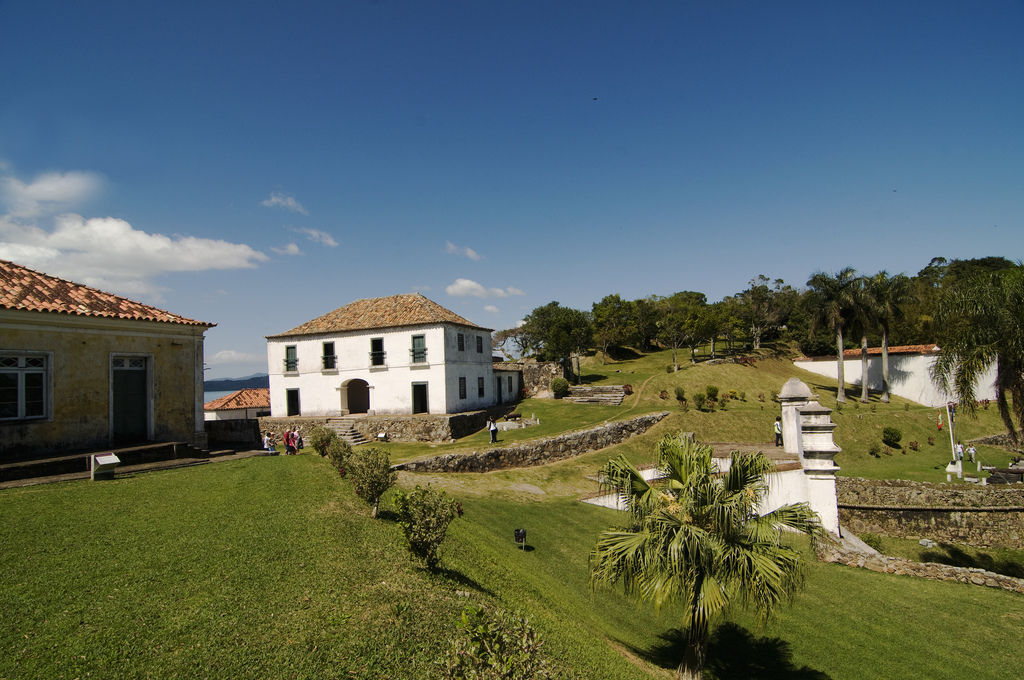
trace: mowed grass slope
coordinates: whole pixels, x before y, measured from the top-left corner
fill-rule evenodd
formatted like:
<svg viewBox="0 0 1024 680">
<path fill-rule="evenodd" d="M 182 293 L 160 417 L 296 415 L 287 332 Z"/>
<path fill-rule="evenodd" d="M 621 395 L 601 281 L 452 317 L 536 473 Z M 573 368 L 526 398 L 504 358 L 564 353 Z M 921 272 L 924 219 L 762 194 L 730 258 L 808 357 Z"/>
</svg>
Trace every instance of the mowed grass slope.
<svg viewBox="0 0 1024 680">
<path fill-rule="evenodd" d="M 590 594 L 586 559 L 600 531 L 621 520 L 619 514 L 543 490 L 558 489 L 571 466 L 545 466 L 546 475 L 401 476 L 402 485 L 435 481 L 461 486 L 466 515 L 452 526 L 440 573 L 425 572 L 407 553 L 399 527 L 387 519 L 377 520 L 322 458 L 306 455 L 252 459 L 150 474 L 101 483 L 78 482 L 0 492 L 2 555 L 0 559 L 0 678 L 153 677 L 204 678 L 431 678 L 452 634 L 459 611 L 467 603 L 487 603 L 527 614 L 544 637 L 563 678 L 668 678 L 679 659 L 674 641 L 680 612 L 639 607 L 617 593 Z M 806 588 L 767 630 L 759 631 L 751 616 L 739 610 L 716 639 L 709 677 L 954 678 L 1017 678 L 1014 652 L 1024 612 L 1020 596 L 990 589 L 877 574 L 813 562 L 807 564 Z M 528 551 L 518 550 L 511 532 L 526 527 Z M 957 634 L 968 620 L 970 635 Z"/>
</svg>

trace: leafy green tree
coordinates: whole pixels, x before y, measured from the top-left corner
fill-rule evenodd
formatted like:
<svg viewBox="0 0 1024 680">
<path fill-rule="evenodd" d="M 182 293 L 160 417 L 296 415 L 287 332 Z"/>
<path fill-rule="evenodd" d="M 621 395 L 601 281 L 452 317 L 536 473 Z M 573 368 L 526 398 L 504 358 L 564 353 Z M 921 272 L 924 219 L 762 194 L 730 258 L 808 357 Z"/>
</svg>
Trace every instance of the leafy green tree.
<svg viewBox="0 0 1024 680">
<path fill-rule="evenodd" d="M 843 330 L 854 304 L 854 294 L 858 280 L 854 269 L 847 267 L 834 274 L 815 272 L 807 283 L 810 290 L 806 300 L 811 316 L 811 330 L 812 334 L 822 327 L 827 328 L 834 334 L 837 360 L 837 379 L 838 383 L 837 402 L 845 404 L 845 380 L 843 360 L 844 343 Z"/>
<path fill-rule="evenodd" d="M 1017 428 L 1024 426 L 1024 265 L 1019 264 L 1010 269 L 979 275 L 943 292 L 937 311 L 938 327 L 944 330 L 939 342 L 941 353 L 932 370 L 933 378 L 942 389 L 956 396 L 962 412 L 973 417 L 976 409 L 978 381 L 995 362 L 995 385 L 999 413 L 1013 441 L 1018 442 Z"/>
<path fill-rule="evenodd" d="M 610 347 L 619 345 L 627 338 L 630 320 L 630 305 L 628 301 L 623 301 L 618 294 L 606 295 L 600 302 L 593 303 L 591 315 L 593 326 L 594 337 L 601 352 L 601 363 L 604 365 Z"/>
<path fill-rule="evenodd" d="M 762 274 L 749 282 L 748 288 L 739 295 L 741 317 L 746 324 L 755 350 L 760 349 L 763 336 L 767 331 L 780 323 L 784 310 L 782 302 L 782 291 L 785 282 L 781 279 L 777 279 L 773 282 L 767 277 Z"/>
<path fill-rule="evenodd" d="M 588 314 L 578 310 L 562 307 L 555 301 L 544 306 L 536 308 L 524 319 L 523 332 L 530 336 L 532 344 L 539 348 L 538 353 L 541 359 L 560 362 L 568 368 L 573 368 L 573 360 L 592 346 L 593 336 L 592 325 Z M 579 378 L 578 361 L 574 370 Z"/>
<path fill-rule="evenodd" d="M 881 331 L 882 375 L 882 392 L 880 398 L 882 402 L 888 403 L 890 399 L 889 342 L 894 324 L 904 319 L 904 308 L 911 300 L 911 280 L 903 274 L 891 276 L 884 270 L 865 280 L 868 293 L 873 301 L 876 321 Z"/>
<path fill-rule="evenodd" d="M 658 338 L 668 346 L 672 348 L 673 365 L 675 370 L 680 370 L 677 355 L 678 349 L 683 346 L 691 346 L 691 360 L 693 355 L 693 349 L 695 345 L 696 319 L 700 312 L 706 305 L 706 298 L 703 293 L 687 291 L 688 292 L 678 292 L 669 297 L 660 299 L 658 305 L 660 316 L 658 324 Z"/>
<path fill-rule="evenodd" d="M 436 491 L 428 487 L 424 488 L 417 485 L 414 491 L 399 490 L 395 495 L 393 502 L 401 525 L 408 540 L 411 552 L 424 561 L 428 568 L 434 569 L 439 561 L 439 550 L 451 522 L 462 513 L 460 505 L 443 491 Z"/>
<path fill-rule="evenodd" d="M 641 352 L 649 352 L 653 346 L 653 341 L 657 335 L 658 329 L 657 324 L 659 316 L 657 306 L 657 296 L 650 296 L 632 301 L 630 308 L 631 317 L 630 324 L 635 336 L 636 345 Z"/>
<path fill-rule="evenodd" d="M 375 447 L 371 447 L 349 455 L 347 463 L 354 490 L 357 495 L 372 506 L 371 517 L 377 518 L 380 498 L 397 482 L 397 472 L 392 470 L 388 452 Z"/>
<path fill-rule="evenodd" d="M 711 629 L 733 600 L 754 605 L 762 621 L 766 621 L 785 598 L 794 593 L 799 581 L 800 554 L 781 542 L 783 529 L 806 533 L 814 544 L 826 536 L 818 517 L 805 503 L 786 505 L 764 515 L 759 512 L 769 490 L 767 478 L 776 470 L 773 463 L 762 453 L 742 454 L 733 452 L 729 469 L 721 475 L 709 445 L 698 445 L 682 435 L 668 435 L 658 443 L 658 466 L 664 477 L 656 483 L 648 482 L 623 455 L 609 462 L 603 470 L 608 486 L 614 489 L 629 512 L 629 525 L 603 531 L 590 557 L 590 581 L 593 589 L 609 588 L 621 584 L 628 596 L 660 607 L 669 603 L 682 603 L 687 644 L 677 673 L 679 678 L 701 678 Z"/>
</svg>

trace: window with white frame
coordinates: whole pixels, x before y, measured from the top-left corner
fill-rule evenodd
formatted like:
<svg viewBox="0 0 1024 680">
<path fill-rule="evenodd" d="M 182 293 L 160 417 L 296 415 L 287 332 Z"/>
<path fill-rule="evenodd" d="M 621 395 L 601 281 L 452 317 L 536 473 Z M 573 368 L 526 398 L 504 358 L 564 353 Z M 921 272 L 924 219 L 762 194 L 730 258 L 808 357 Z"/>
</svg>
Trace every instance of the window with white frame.
<svg viewBox="0 0 1024 680">
<path fill-rule="evenodd" d="M 0 357 L 0 420 L 45 418 L 47 408 L 48 355 L 3 353 Z"/>
</svg>

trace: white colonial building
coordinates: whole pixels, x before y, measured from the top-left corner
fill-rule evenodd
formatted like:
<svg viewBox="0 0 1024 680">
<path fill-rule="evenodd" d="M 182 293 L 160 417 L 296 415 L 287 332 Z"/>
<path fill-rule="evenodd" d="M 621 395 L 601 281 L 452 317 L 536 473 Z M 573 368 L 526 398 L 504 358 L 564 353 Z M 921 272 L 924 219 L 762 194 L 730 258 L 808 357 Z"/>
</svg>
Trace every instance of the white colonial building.
<svg viewBox="0 0 1024 680">
<path fill-rule="evenodd" d="M 931 380 L 931 370 L 940 355 L 940 348 L 933 344 L 925 345 L 897 346 L 889 348 L 890 393 L 914 401 L 923 405 L 937 407 L 956 400 L 956 396 L 943 391 Z M 835 379 L 837 375 L 836 355 L 822 357 L 799 358 L 794 361 L 795 365 L 811 372 Z M 862 385 L 861 349 L 844 350 L 844 378 L 848 384 Z M 882 390 L 881 348 L 868 348 L 868 388 L 876 393 Z M 995 379 L 995 364 L 993 363 L 981 376 L 975 388 L 977 399 L 996 400 Z"/>
<path fill-rule="evenodd" d="M 480 327 L 417 293 L 358 300 L 283 333 L 267 336 L 272 416 L 324 416 L 354 414 L 446 414 L 480 409 L 512 400 L 520 385 L 511 375 L 497 374 L 492 367 L 491 329 Z"/>
</svg>

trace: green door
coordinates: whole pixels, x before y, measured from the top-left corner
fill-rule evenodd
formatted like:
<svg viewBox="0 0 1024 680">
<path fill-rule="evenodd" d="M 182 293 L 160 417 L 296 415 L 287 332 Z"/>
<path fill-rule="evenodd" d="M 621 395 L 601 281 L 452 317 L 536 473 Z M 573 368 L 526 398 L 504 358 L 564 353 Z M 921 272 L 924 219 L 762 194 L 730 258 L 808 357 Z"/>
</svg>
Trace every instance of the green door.
<svg viewBox="0 0 1024 680">
<path fill-rule="evenodd" d="M 116 357 L 114 361 L 114 369 L 112 373 L 112 425 L 114 444 L 128 444 L 141 442 L 147 440 L 148 428 L 147 371 L 145 358 L 124 358 Z"/>
</svg>

